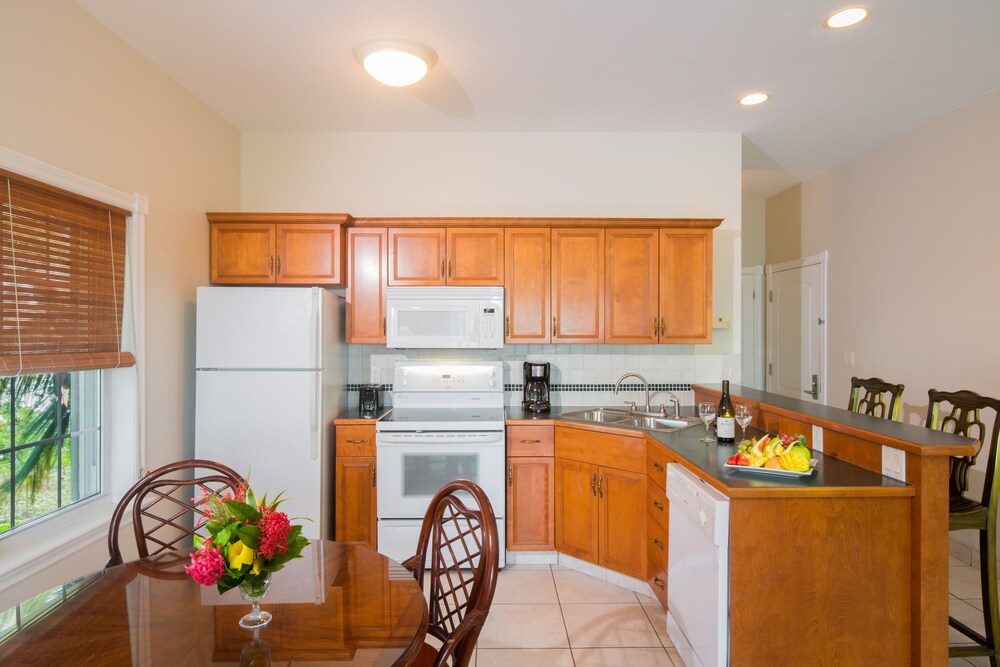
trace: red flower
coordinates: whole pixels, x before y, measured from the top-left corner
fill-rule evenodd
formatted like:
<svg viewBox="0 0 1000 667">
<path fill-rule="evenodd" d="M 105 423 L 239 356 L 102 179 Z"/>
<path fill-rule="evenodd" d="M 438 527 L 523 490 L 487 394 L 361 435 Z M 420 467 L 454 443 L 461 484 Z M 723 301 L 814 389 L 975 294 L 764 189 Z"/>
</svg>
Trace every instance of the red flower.
<svg viewBox="0 0 1000 667">
<path fill-rule="evenodd" d="M 191 576 L 197 583 L 208 586 L 215 584 L 225 573 L 225 560 L 220 551 L 209 544 L 191 554 L 191 565 L 185 567 L 185 572 Z"/>
<path fill-rule="evenodd" d="M 284 512 L 274 510 L 265 506 L 260 506 L 263 516 L 259 524 L 262 534 L 258 551 L 261 557 L 266 559 L 278 554 L 283 554 L 287 549 L 287 538 L 291 528 L 290 521 Z"/>
</svg>

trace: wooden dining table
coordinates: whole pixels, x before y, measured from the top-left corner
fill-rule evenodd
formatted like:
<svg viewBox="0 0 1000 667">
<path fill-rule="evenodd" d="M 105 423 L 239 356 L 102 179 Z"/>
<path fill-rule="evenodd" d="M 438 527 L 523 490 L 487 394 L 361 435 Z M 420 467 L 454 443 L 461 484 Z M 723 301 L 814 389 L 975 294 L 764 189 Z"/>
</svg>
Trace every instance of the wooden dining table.
<svg viewBox="0 0 1000 667">
<path fill-rule="evenodd" d="M 359 544 L 314 540 L 299 558 L 272 575 L 272 583 L 260 606 L 273 614 L 273 621 L 261 630 L 243 630 L 237 622 L 251 608 L 235 588 L 221 596 L 214 587 L 202 587 L 183 572 L 191 550 L 175 551 L 111 567 L 70 582 L 0 613 L 0 665 L 152 665 L 299 664 L 406 665 L 417 655 L 426 635 L 428 619 L 425 599 L 412 574 L 396 562 Z"/>
</svg>

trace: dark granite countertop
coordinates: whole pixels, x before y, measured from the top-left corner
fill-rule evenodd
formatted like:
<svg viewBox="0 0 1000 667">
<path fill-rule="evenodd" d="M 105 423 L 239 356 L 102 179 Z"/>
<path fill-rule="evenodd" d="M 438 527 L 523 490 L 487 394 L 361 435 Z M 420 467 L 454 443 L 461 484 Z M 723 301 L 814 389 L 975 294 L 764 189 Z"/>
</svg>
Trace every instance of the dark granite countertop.
<svg viewBox="0 0 1000 667">
<path fill-rule="evenodd" d="M 391 411 L 391 406 L 385 406 L 375 413 L 362 413 L 357 406 L 353 406 L 334 419 L 334 424 L 343 424 L 354 423 L 361 424 L 374 423 L 386 415 Z"/>
</svg>

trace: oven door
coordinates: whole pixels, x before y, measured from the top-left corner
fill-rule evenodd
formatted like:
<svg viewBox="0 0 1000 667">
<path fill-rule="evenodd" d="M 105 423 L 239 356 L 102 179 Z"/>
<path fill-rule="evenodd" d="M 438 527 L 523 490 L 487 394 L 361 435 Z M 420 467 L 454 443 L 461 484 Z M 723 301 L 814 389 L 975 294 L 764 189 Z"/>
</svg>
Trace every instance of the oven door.
<svg viewBox="0 0 1000 667">
<path fill-rule="evenodd" d="M 377 510 L 379 519 L 422 519 L 432 498 L 443 485 L 456 479 L 469 479 L 483 488 L 498 519 L 503 517 L 505 508 L 505 437 L 502 431 L 490 432 L 423 432 L 415 433 L 381 432 L 377 434 Z"/>
</svg>

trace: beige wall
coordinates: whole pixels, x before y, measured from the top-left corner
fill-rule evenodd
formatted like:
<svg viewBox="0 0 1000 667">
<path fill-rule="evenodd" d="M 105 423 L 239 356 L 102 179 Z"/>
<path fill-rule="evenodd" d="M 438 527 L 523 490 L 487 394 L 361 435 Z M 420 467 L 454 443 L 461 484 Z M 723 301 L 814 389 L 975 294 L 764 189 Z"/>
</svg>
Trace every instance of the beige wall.
<svg viewBox="0 0 1000 667">
<path fill-rule="evenodd" d="M 803 252 L 802 239 L 802 185 L 797 185 L 767 199 L 765 212 L 766 220 L 765 245 L 766 264 L 775 264 L 804 257 L 810 253 Z"/>
<path fill-rule="evenodd" d="M 744 198 L 742 202 L 742 226 L 741 230 L 742 248 L 741 266 L 747 267 L 766 264 L 766 208 L 767 200 Z"/>
<path fill-rule="evenodd" d="M 0 1 L 0 81 L 3 87 L 0 109 L 0 145 L 121 191 L 142 193 L 149 198 L 150 210 L 145 229 L 147 385 L 146 461 L 150 467 L 193 455 L 193 343 L 195 286 L 208 283 L 208 233 L 204 211 L 239 208 L 239 133 L 69 0 Z M 78 559 L 67 571 L 83 572 L 101 566 L 105 557 L 103 543 L 87 558 Z M 53 584 L 69 578 L 58 568 L 52 572 Z"/>
</svg>

